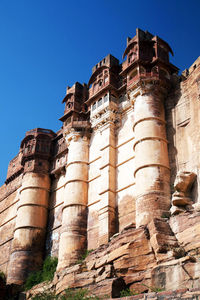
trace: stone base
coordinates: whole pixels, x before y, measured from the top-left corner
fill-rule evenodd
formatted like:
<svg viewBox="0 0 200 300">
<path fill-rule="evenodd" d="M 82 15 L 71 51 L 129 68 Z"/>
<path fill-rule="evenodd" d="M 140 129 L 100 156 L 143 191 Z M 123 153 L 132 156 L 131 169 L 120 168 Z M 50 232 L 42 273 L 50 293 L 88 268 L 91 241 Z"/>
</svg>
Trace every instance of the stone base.
<svg viewBox="0 0 200 300">
<path fill-rule="evenodd" d="M 61 295 L 67 288 L 80 289 L 87 289 L 90 293 L 102 297 L 106 295 L 107 299 L 120 297 L 120 292 L 128 288 L 138 295 L 126 299 L 178 299 L 183 294 L 188 296 L 188 299 L 193 299 L 191 295 L 196 295 L 192 288 L 200 289 L 200 263 L 199 259 L 200 255 L 200 228 L 200 213 L 194 213 L 186 213 L 171 217 L 171 219 L 154 219 L 147 227 L 143 227 L 136 229 L 132 226 L 126 228 L 120 233 L 114 236 L 109 243 L 101 246 L 88 255 L 83 262 L 64 269 L 54 275 L 54 279 L 47 288 L 56 293 L 54 294 Z M 44 288 L 44 283 L 35 287 L 27 293 L 27 299 L 39 292 Z M 184 290 L 172 292 L 170 291 L 185 288 Z M 163 292 L 157 293 L 162 290 Z"/>
</svg>

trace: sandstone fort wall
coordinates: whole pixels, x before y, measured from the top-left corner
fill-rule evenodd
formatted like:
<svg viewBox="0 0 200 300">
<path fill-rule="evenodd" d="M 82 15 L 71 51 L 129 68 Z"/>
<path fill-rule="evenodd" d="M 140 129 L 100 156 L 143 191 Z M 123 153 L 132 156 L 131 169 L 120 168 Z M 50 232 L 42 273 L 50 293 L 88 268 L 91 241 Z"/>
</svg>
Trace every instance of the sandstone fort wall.
<svg viewBox="0 0 200 300">
<path fill-rule="evenodd" d="M 123 279 L 124 286 L 136 289 L 140 292 L 146 292 L 145 286 L 161 286 L 168 289 L 175 289 L 184 284 L 190 288 L 191 281 L 198 288 L 199 269 L 200 205 L 200 180 L 199 176 L 200 158 L 200 58 L 179 76 L 178 70 L 169 60 L 170 46 L 160 38 L 137 28 L 135 37 L 127 39 L 127 46 L 124 53 L 125 60 L 122 64 L 110 54 L 94 67 L 88 84 L 75 83 L 72 87 L 68 87 L 63 102 L 65 106 L 64 114 L 60 119 L 63 124 L 57 134 L 50 130 L 38 128 L 28 131 L 21 143 L 18 155 L 10 162 L 5 183 L 0 189 L 0 270 L 6 274 L 8 283 L 22 284 L 29 273 L 41 267 L 45 255 L 58 256 L 57 279 L 61 278 L 55 284 L 57 293 L 62 291 L 69 280 L 69 286 L 97 288 L 101 295 L 101 282 L 105 283 L 108 293 L 112 293 L 113 280 Z M 86 249 L 93 251 L 86 262 L 88 274 L 76 267 L 76 263 Z M 159 279 L 162 272 L 164 280 Z M 73 272 L 75 278 L 70 277 Z M 175 280 L 176 274 L 179 279 Z"/>
</svg>

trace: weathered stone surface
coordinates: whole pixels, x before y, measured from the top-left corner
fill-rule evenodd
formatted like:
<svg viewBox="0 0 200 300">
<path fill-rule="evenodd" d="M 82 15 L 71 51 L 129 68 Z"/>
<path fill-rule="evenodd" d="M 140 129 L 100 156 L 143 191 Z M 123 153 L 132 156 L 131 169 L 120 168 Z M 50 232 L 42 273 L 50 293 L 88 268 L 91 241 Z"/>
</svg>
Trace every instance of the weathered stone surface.
<svg viewBox="0 0 200 300">
<path fill-rule="evenodd" d="M 123 257 L 116 261 L 114 261 L 114 267 L 116 271 L 117 274 L 119 274 L 121 270 L 130 268 L 130 267 L 134 269 L 136 271 L 141 271 L 145 270 L 147 265 L 148 265 L 149 268 L 153 267 L 155 264 L 155 258 L 154 254 L 150 254 L 146 256 L 131 257 L 129 256 L 128 255 Z"/>
<path fill-rule="evenodd" d="M 183 288 L 181 289 L 180 289 L 172 291 L 154 292 L 136 295 L 134 296 L 120 298 L 116 298 L 116 300 L 149 300 L 147 299 L 156 300 L 162 300 L 169 299 L 174 300 L 185 299 L 190 300 L 199 299 L 200 293 L 200 289 L 189 289 Z M 108 299 L 106 300 L 111 300 L 109 299 Z"/>
<path fill-rule="evenodd" d="M 75 274 L 74 279 L 74 283 L 69 286 L 73 288 L 77 287 L 80 288 L 86 286 L 87 286 L 94 283 L 95 282 L 95 278 L 97 273 L 96 270 L 92 271 L 91 270 L 88 272 L 83 272 L 79 274 Z"/>
<path fill-rule="evenodd" d="M 113 277 L 114 273 L 114 270 L 112 265 L 104 265 L 106 266 L 101 267 L 103 268 L 97 269 L 96 278 L 96 282 L 99 282 L 106 279 L 106 278 L 110 278 Z"/>
<path fill-rule="evenodd" d="M 116 298 L 120 296 L 120 291 L 122 291 L 126 286 L 123 279 L 121 278 L 111 278 L 113 279 L 108 279 L 104 280 L 93 286 L 89 287 L 89 289 L 92 293 L 93 294 L 98 295 L 101 297 L 110 298 L 108 297 Z"/>
<path fill-rule="evenodd" d="M 191 257 L 187 256 L 186 257 L 175 260 L 171 260 L 170 262 L 166 262 L 161 264 L 157 266 L 152 269 L 152 276 L 151 274 L 152 281 L 151 286 L 152 286 L 163 289 L 169 290 L 173 290 L 177 288 L 177 287 L 182 288 L 183 286 L 189 288 L 191 288 L 192 280 L 192 278 L 184 267 L 187 263 L 191 261 Z"/>
<path fill-rule="evenodd" d="M 70 285 L 74 283 L 75 274 L 78 274 L 82 272 L 82 269 L 80 264 L 78 264 L 71 267 L 69 267 L 65 269 L 60 272 L 55 274 L 54 279 L 54 283 L 56 286 L 56 293 L 58 294 L 60 293 L 70 286 Z"/>
<path fill-rule="evenodd" d="M 182 207 L 187 205 L 192 204 L 192 198 L 191 200 L 190 190 L 196 178 L 196 174 L 192 172 L 184 171 L 179 171 L 176 177 L 174 184 L 175 191 L 172 196 L 172 202 L 173 206 L 182 206 Z M 172 214 L 175 214 L 179 213 L 178 209 L 172 208 L 171 210 Z"/>
<path fill-rule="evenodd" d="M 45 282 L 41 283 L 33 287 L 33 288 L 26 292 L 26 297 L 25 299 L 30 299 L 36 295 L 40 293 L 51 291 L 53 294 L 55 291 L 55 287 L 53 283 L 50 283 Z M 24 300 L 24 298 L 22 298 L 23 300 Z"/>
<path fill-rule="evenodd" d="M 108 255 L 106 254 L 96 260 L 95 264 L 95 268 L 99 268 L 102 267 L 105 263 L 106 265 L 106 263 L 108 259 Z"/>
<path fill-rule="evenodd" d="M 129 251 L 130 246 L 129 242 L 128 244 L 122 246 L 114 250 L 109 253 L 105 262 L 109 263 L 126 255 L 129 254 L 130 250 Z"/>
<path fill-rule="evenodd" d="M 198 254 L 200 246 L 199 239 L 200 241 L 200 222 L 199 224 L 200 217 L 199 213 L 192 213 L 194 214 L 189 213 L 185 213 L 185 214 L 174 216 L 170 221 L 171 228 L 172 228 L 176 235 L 177 239 L 182 247 L 187 251 L 193 251 L 193 254 Z"/>
<path fill-rule="evenodd" d="M 167 252 L 178 248 L 179 246 L 178 242 L 171 229 L 167 221 L 167 219 L 163 220 L 159 219 L 154 219 L 149 223 L 148 228 L 150 236 L 150 242 L 155 254 L 157 258 L 157 260 L 160 260 L 161 256 L 157 257 L 158 253 L 167 253 Z M 163 260 L 165 257 L 163 257 L 162 258 Z M 167 258 L 167 259 L 170 257 L 166 257 Z"/>
<path fill-rule="evenodd" d="M 186 211 L 185 210 L 185 209 L 179 206 L 172 205 L 170 209 L 171 215 L 175 215 L 179 214 Z"/>
<path fill-rule="evenodd" d="M 196 174 L 192 172 L 184 171 L 179 171 L 177 175 L 174 184 L 174 188 L 178 191 L 184 193 L 190 192 L 189 191 L 196 177 Z"/>
</svg>

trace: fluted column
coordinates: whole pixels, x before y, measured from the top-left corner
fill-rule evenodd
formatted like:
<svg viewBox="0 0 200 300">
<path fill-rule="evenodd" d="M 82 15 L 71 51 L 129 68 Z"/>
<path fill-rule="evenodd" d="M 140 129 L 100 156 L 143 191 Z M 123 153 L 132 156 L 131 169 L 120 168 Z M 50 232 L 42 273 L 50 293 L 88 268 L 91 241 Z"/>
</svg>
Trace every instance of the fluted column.
<svg viewBox="0 0 200 300">
<path fill-rule="evenodd" d="M 64 201 L 62 223 L 62 228 L 59 246 L 58 270 L 68 266 L 76 262 L 87 246 L 87 212 L 88 190 L 88 139 L 86 136 L 82 136 L 81 133 L 74 131 L 67 135 L 66 138 L 69 145 L 68 148 L 68 162 L 66 168 L 66 182 L 64 194 Z"/>
<path fill-rule="evenodd" d="M 30 172 L 24 174 L 20 194 L 20 198 L 17 213 L 15 229 L 8 272 L 7 281 L 8 284 L 22 284 L 27 277 L 27 274 L 42 264 L 45 238 L 45 234 L 47 218 L 48 202 L 50 183 L 49 175 Z"/>
<path fill-rule="evenodd" d="M 152 219 L 156 217 L 158 218 L 167 213 L 170 207 L 170 174 L 167 143 L 166 137 L 165 118 L 163 100 L 163 95 L 156 86 L 148 84 L 148 86 L 140 88 L 139 93 L 131 92 L 130 97 L 135 100 L 134 114 L 135 118 L 134 122 L 135 144 L 134 142 L 135 158 L 135 169 L 134 174 L 136 181 L 136 225 L 137 227 L 148 224 Z"/>
</svg>

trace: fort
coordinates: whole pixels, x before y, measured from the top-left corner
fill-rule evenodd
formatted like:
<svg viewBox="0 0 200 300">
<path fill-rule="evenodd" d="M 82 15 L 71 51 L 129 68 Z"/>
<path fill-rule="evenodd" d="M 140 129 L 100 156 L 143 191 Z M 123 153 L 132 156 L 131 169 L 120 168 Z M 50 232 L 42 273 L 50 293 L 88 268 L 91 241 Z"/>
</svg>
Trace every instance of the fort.
<svg viewBox="0 0 200 300">
<path fill-rule="evenodd" d="M 64 113 L 61 117 L 62 128 L 56 133 L 48 129 L 36 128 L 26 132 L 18 153 L 10 162 L 5 183 L 0 189 L 0 270 L 6 274 L 7 284 L 22 285 L 30 272 L 39 269 L 45 257 L 49 255 L 58 257 L 58 264 L 52 287 L 58 294 L 68 287 L 87 288 L 98 295 L 106 294 L 112 297 L 119 297 L 119 291 L 127 287 L 141 293 L 151 291 L 150 287 L 172 290 L 184 288 L 200 288 L 200 154 L 200 57 L 179 76 L 178 68 L 170 63 L 169 56 L 174 54 L 165 40 L 137 28 L 134 38 L 127 38 L 127 45 L 123 55 L 123 63 L 109 54 L 93 67 L 91 76 L 87 84 L 76 83 L 66 89 L 66 95 L 62 102 L 64 106 Z M 91 251 L 83 263 L 76 264 L 86 249 Z"/>
</svg>

